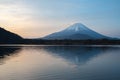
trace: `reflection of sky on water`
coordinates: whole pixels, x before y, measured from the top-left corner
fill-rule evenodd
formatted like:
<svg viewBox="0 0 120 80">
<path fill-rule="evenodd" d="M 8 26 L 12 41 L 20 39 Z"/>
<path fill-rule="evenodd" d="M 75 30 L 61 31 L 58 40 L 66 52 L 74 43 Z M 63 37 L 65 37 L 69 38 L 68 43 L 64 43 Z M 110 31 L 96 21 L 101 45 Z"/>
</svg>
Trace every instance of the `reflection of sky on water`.
<svg viewBox="0 0 120 80">
<path fill-rule="evenodd" d="M 120 76 L 120 68 L 119 70 L 120 65 L 119 60 L 120 62 L 120 47 L 102 47 L 78 46 L 42 46 L 32 47 L 28 46 L 30 47 L 22 47 L 21 49 L 13 47 L 5 48 L 1 47 L 0 50 L 0 57 L 2 53 L 6 57 L 1 57 L 0 60 L 1 65 L 0 66 L 1 73 L 0 74 L 0 80 L 81 80 L 79 79 L 88 80 L 116 80 L 120 79 L 119 74 Z M 11 57 L 10 58 L 10 59 L 7 58 Z"/>
<path fill-rule="evenodd" d="M 1 46 L 0 47 L 0 65 L 5 63 L 3 62 L 8 59 L 12 56 L 13 58 L 13 56 L 17 56 L 18 52 L 20 51 L 20 47 L 9 47 L 5 46 L 7 47 L 3 46 L 5 47 Z"/>
</svg>

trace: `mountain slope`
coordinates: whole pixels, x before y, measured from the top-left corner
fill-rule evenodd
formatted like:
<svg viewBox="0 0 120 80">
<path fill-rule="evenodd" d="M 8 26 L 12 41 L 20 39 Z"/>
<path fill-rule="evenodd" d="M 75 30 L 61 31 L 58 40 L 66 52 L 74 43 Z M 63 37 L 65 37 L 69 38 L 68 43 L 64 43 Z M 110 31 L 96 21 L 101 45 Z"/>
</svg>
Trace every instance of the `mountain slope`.
<svg viewBox="0 0 120 80">
<path fill-rule="evenodd" d="M 20 37 L 20 36 L 16 34 L 6 30 L 2 28 L 0 28 L 0 44 L 8 44 L 21 43 L 22 39 L 22 37 Z"/>
<path fill-rule="evenodd" d="M 52 40 L 56 39 L 61 40 L 66 39 L 79 40 L 94 39 L 98 39 L 109 38 L 96 32 L 88 28 L 84 25 L 80 23 L 76 23 L 72 25 L 67 28 L 66 29 L 59 32 L 54 33 L 44 37 L 43 39 L 48 39 Z"/>
</svg>

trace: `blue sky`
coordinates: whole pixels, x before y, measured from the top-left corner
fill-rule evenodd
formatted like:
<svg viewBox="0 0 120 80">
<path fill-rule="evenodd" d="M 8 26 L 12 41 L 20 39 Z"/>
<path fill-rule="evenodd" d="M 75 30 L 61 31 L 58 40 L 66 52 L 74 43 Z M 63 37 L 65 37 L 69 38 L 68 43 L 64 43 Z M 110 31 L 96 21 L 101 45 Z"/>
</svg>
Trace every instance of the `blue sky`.
<svg viewBox="0 0 120 80">
<path fill-rule="evenodd" d="M 41 37 L 51 33 L 54 32 L 62 30 L 72 24 L 80 22 L 92 29 L 98 32 L 108 36 L 115 37 L 119 37 L 120 39 L 120 15 L 119 17 L 120 11 L 120 4 L 119 6 L 120 0 L 0 0 L 0 17 L 1 15 L 0 22 L 0 26 L 4 27 L 4 28 L 12 31 L 19 34 L 24 37 L 28 38 Z"/>
</svg>

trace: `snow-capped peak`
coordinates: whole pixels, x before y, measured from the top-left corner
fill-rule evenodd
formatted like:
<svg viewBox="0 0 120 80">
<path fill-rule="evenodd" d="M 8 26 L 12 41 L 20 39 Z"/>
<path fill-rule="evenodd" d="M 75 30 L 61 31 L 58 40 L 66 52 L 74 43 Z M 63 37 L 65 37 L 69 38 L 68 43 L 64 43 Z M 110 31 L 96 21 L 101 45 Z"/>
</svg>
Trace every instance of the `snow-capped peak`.
<svg viewBox="0 0 120 80">
<path fill-rule="evenodd" d="M 65 30 L 79 31 L 88 29 L 86 26 L 80 23 L 76 23 L 72 25 Z"/>
<path fill-rule="evenodd" d="M 70 39 L 74 40 L 79 39 L 83 40 L 86 39 L 98 39 L 107 38 L 107 37 L 96 32 L 88 28 L 84 25 L 80 23 L 76 23 L 70 26 L 64 30 L 57 32 L 56 32 L 45 37 L 43 38 L 46 39 Z"/>
</svg>

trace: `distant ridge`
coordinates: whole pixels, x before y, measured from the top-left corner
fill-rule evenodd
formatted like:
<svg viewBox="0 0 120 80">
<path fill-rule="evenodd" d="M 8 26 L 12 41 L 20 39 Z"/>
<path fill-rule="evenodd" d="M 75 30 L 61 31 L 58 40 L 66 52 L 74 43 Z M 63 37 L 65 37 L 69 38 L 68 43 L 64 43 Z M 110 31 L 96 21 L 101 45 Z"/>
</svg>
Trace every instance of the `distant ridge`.
<svg viewBox="0 0 120 80">
<path fill-rule="evenodd" d="M 34 39 L 27 39 L 23 38 L 20 36 L 16 34 L 6 30 L 2 28 L 0 28 L 0 47 L 1 45 L 2 44 L 26 44 L 26 45 L 28 44 L 33 45 L 31 44 L 38 45 L 119 45 L 120 43 L 120 39 L 113 38 L 107 37 L 96 32 L 91 30 L 91 29 L 88 28 L 81 24 L 75 24 L 71 26 L 62 31 L 55 33 L 52 34 L 47 36 L 47 39 L 46 37 L 42 38 Z"/>
<path fill-rule="evenodd" d="M 84 25 L 80 23 L 76 23 L 63 30 L 58 32 L 53 33 L 44 37 L 43 38 L 43 39 L 52 40 L 62 40 L 66 39 L 75 40 L 85 40 L 92 39 L 90 40 L 97 39 L 106 39 L 111 38 L 106 36 L 105 36 L 90 29 Z"/>
<path fill-rule="evenodd" d="M 0 27 L 0 44 L 14 44 L 21 43 L 23 39 L 22 37 L 16 34 L 6 30 L 5 29 Z"/>
</svg>

